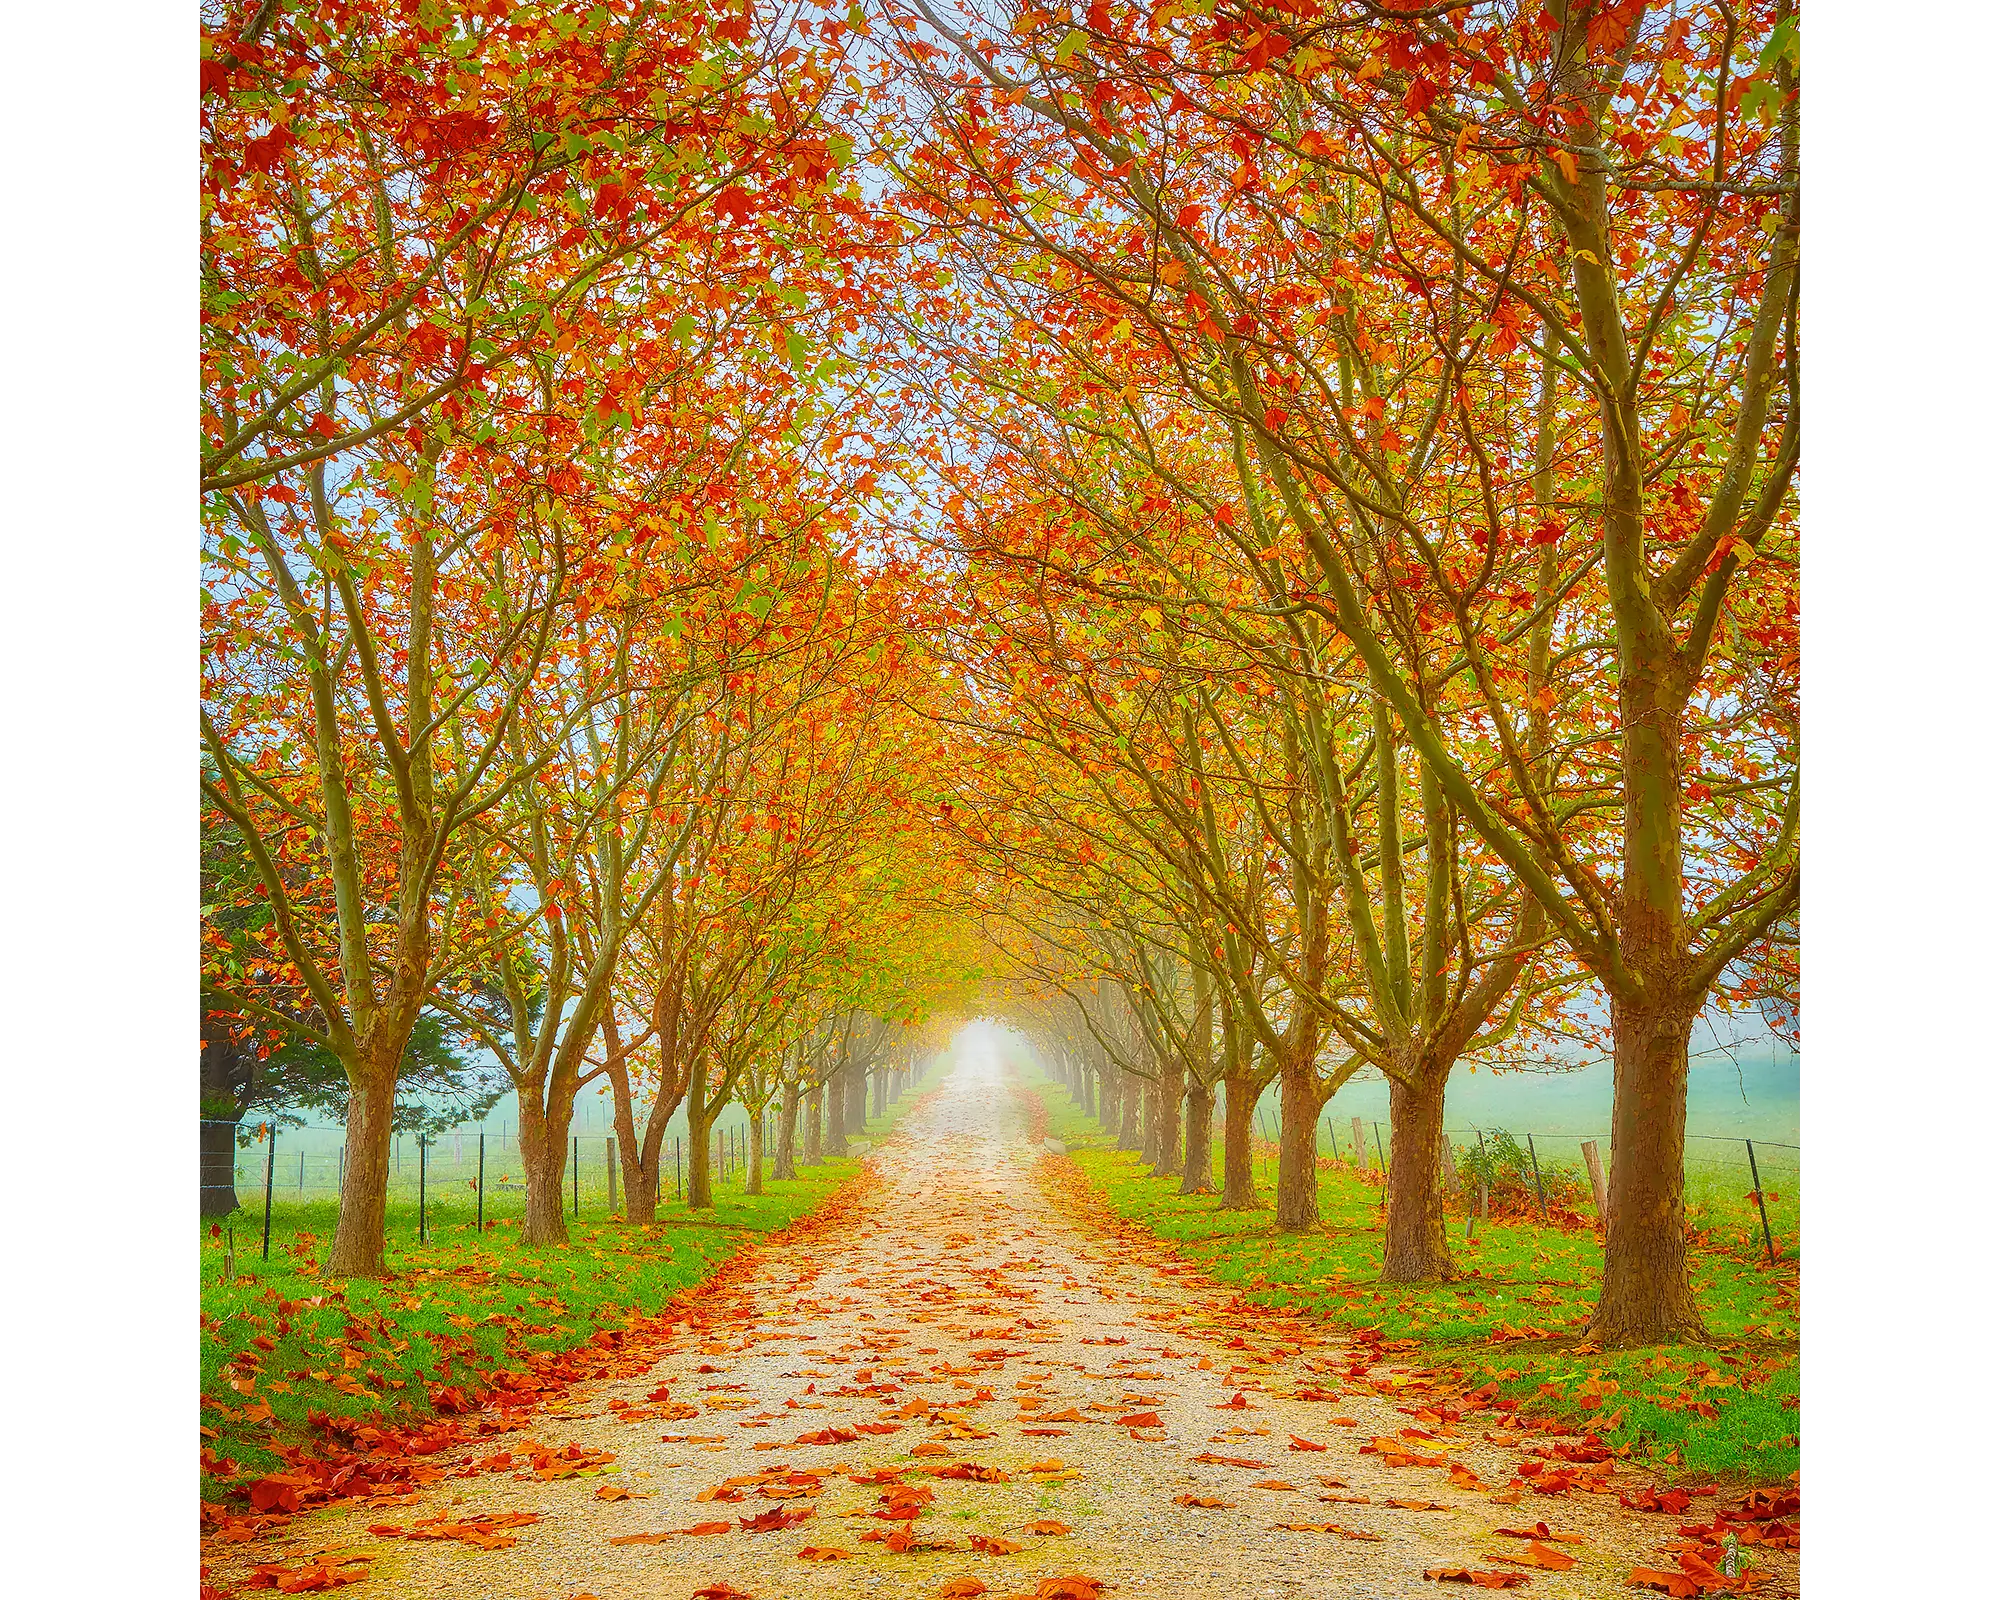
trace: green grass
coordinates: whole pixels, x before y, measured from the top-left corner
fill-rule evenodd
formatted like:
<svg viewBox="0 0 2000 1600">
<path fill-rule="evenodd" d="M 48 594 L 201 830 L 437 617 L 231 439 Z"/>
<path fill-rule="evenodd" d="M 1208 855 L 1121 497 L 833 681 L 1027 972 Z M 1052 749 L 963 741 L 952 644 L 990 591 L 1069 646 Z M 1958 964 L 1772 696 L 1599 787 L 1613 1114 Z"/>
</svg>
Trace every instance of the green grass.
<svg viewBox="0 0 2000 1600">
<path fill-rule="evenodd" d="M 1347 1169 L 1323 1165 L 1318 1176 L 1322 1226 L 1306 1236 L 1278 1235 L 1269 1211 L 1223 1212 L 1212 1197 L 1180 1197 L 1169 1181 L 1148 1177 L 1138 1156 L 1111 1148 L 1114 1141 L 1053 1082 L 1034 1084 L 1049 1108 L 1049 1134 L 1063 1140 L 1087 1183 L 1119 1217 L 1146 1227 L 1211 1277 L 1259 1305 L 1302 1309 L 1418 1345 L 1408 1358 L 1427 1366 L 1457 1369 L 1472 1386 L 1494 1380 L 1529 1413 L 1569 1418 L 1659 1469 L 1662 1477 L 1773 1483 L 1798 1469 L 1798 1315 L 1796 1184 L 1785 1217 L 1772 1219 L 1785 1260 L 1767 1266 L 1754 1207 L 1720 1180 L 1691 1195 L 1691 1219 L 1704 1236 L 1692 1255 L 1695 1286 L 1713 1344 L 1624 1353 L 1578 1350 L 1601 1272 L 1602 1250 L 1592 1230 L 1498 1220 L 1482 1223 L 1468 1245 L 1462 1209 L 1450 1230 L 1461 1279 L 1445 1285 L 1381 1285 L 1382 1188 Z M 1508 1330 L 1558 1333 L 1556 1340 L 1503 1338 Z M 1270 1167 L 1259 1159 L 1259 1188 L 1268 1204 Z"/>
<path fill-rule="evenodd" d="M 202 1227 L 201 1348 L 202 1498 L 219 1501 L 230 1484 L 282 1468 L 276 1446 L 302 1444 L 315 1434 L 308 1412 L 412 1426 L 436 1416 L 429 1391 L 440 1386 L 481 1387 L 474 1371 L 523 1370 L 535 1353 L 569 1350 L 637 1316 L 649 1316 L 759 1238 L 813 1213 L 861 1171 L 859 1158 L 801 1168 L 797 1180 L 766 1180 L 763 1196 L 745 1196 L 738 1176 L 716 1187 L 714 1210 L 697 1214 L 669 1199 L 651 1227 L 630 1227 L 588 1214 L 569 1220 L 570 1245 L 528 1248 L 519 1244 L 519 1218 L 491 1219 L 482 1238 L 463 1202 L 430 1214 L 430 1242 L 419 1243 L 416 1206 L 391 1204 L 388 1227 L 391 1279 L 331 1281 L 318 1272 L 338 1214 L 332 1201 L 273 1207 L 270 1261 L 260 1259 L 262 1213 L 237 1215 L 235 1275 L 222 1281 L 222 1245 Z M 857 1137 L 882 1138 L 923 1093 L 921 1082 Z"/>
</svg>

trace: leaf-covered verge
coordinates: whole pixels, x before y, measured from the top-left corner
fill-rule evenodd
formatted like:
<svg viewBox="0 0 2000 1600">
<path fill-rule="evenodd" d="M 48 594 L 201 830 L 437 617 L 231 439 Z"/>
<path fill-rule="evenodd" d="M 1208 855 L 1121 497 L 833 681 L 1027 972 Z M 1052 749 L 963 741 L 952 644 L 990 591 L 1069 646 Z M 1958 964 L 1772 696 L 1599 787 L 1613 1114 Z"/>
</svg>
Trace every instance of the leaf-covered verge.
<svg viewBox="0 0 2000 1600">
<path fill-rule="evenodd" d="M 483 1240 L 467 1219 L 432 1225 L 429 1243 L 419 1243 L 415 1207 L 390 1208 L 391 1279 L 332 1281 L 318 1270 L 334 1219 L 333 1202 L 275 1213 L 270 1262 L 259 1260 L 260 1239 L 238 1228 L 236 1275 L 222 1282 L 220 1248 L 204 1229 L 201 1256 L 201 1499 L 240 1509 L 252 1485 L 290 1466 L 292 1455 L 394 1444 L 407 1456 L 473 1429 L 452 1424 L 498 1388 L 529 1397 L 590 1373 L 592 1358 L 623 1345 L 627 1334 L 759 1240 L 821 1212 L 862 1170 L 858 1157 L 800 1167 L 796 1180 L 767 1180 L 761 1197 L 718 1184 L 713 1211 L 697 1214 L 670 1200 L 655 1225 L 585 1224 L 569 1247 L 519 1245 L 520 1218 L 489 1221 Z M 881 1138 L 923 1097 L 912 1094 L 869 1123 L 861 1137 Z"/>
<path fill-rule="evenodd" d="M 1065 1142 L 1075 1195 L 1151 1232 L 1217 1282 L 1237 1288 L 1246 1304 L 1334 1317 L 1359 1329 L 1378 1330 L 1396 1358 L 1459 1369 L 1472 1385 L 1494 1381 L 1529 1414 L 1576 1419 L 1610 1445 L 1684 1479 L 1775 1483 L 1799 1470 L 1799 1286 L 1796 1233 L 1779 1235 L 1785 1258 L 1770 1266 L 1729 1199 L 1717 1192 L 1690 1212 L 1700 1233 L 1693 1251 L 1693 1279 L 1714 1343 L 1613 1352 L 1580 1343 L 1599 1282 L 1603 1250 L 1595 1230 L 1498 1219 L 1480 1224 L 1467 1244 L 1462 1219 L 1452 1232 L 1460 1279 L 1437 1285 L 1382 1285 L 1382 1188 L 1326 1160 L 1318 1174 L 1322 1224 L 1307 1235 L 1280 1235 L 1269 1210 L 1224 1211 L 1213 1196 L 1180 1196 L 1175 1182 L 1152 1176 L 1138 1155 L 1113 1149 L 1115 1141 L 1055 1083 L 1032 1085 L 1047 1107 L 1047 1133 Z"/>
</svg>

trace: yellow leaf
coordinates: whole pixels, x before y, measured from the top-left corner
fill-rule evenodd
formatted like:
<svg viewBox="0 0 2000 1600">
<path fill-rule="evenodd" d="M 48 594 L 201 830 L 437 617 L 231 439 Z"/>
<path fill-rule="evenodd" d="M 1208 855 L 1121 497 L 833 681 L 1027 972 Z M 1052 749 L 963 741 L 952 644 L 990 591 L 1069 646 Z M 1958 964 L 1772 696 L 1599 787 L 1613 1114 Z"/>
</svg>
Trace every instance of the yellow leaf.
<svg viewBox="0 0 2000 1600">
<path fill-rule="evenodd" d="M 1567 150 L 1557 149 L 1552 152 L 1552 157 L 1567 182 L 1573 185 L 1578 182 L 1579 173 L 1577 163 L 1573 154 Z"/>
<path fill-rule="evenodd" d="M 1594 253 L 1588 250 L 1578 250 L 1576 253 L 1579 259 L 1586 261 L 1595 266 L 1601 267 L 1602 263 Z"/>
</svg>

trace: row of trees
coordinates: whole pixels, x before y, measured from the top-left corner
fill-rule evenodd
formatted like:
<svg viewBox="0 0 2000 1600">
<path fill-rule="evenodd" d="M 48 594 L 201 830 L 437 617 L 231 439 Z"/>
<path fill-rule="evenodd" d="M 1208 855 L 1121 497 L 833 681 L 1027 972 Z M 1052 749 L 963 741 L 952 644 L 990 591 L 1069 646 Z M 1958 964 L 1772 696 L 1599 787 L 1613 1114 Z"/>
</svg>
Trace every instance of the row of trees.
<svg viewBox="0 0 2000 1600">
<path fill-rule="evenodd" d="M 1797 900 L 1798 33 L 1790 2 L 1653 6 L 1638 0 L 1388 7 L 1367 3 L 1091 5 L 1085 18 L 1030 3 L 966 13 L 911 0 L 888 7 L 899 77 L 894 202 L 961 288 L 957 318 L 906 317 L 897 336 L 966 428 L 938 504 L 979 599 L 949 636 L 954 661 L 976 685 L 966 840 L 1037 890 L 1014 906 L 1062 1038 L 1136 1074 L 1196 1124 L 1225 1089 L 1225 1203 L 1248 1203 L 1247 1107 L 1271 1080 L 1282 1097 L 1277 1226 L 1314 1225 L 1314 1125 L 1327 1096 L 1364 1065 L 1390 1081 L 1389 1278 L 1448 1275 L 1438 1171 L 1445 1083 L 1465 1058 L 1546 1048 L 1599 1012 L 1617 1083 L 1604 1278 L 1589 1336 L 1607 1346 L 1700 1336 L 1681 1202 L 1689 1034 L 1704 1008 L 1763 1005 L 1793 1016 Z"/>
<path fill-rule="evenodd" d="M 907 1070 L 922 1029 L 967 978 L 951 935 L 916 928 L 926 905 L 897 887 L 926 873 L 937 673 L 911 655 L 914 570 L 876 526 L 872 431 L 881 385 L 842 349 L 870 279 L 890 264 L 826 105 L 843 69 L 844 24 L 794 10 L 708 13 L 638 4 L 369 7 L 275 3 L 211 12 L 203 34 L 203 806 L 215 862 L 204 912 L 204 1039 L 258 1057 L 302 1045 L 336 1062 L 345 1081 L 346 1176 L 328 1270 L 379 1275 L 397 1096 L 426 1026 L 497 1062 L 518 1099 L 529 1243 L 563 1239 L 562 1176 L 575 1095 L 601 1079 L 613 1094 L 631 1219 L 653 1218 L 667 1118 L 688 1119 L 691 1204 L 710 1204 L 707 1131 L 727 1103 L 784 1107 L 778 1170 L 790 1166 L 797 1106 L 830 1092 L 836 1145 L 867 1075 Z"/>
</svg>

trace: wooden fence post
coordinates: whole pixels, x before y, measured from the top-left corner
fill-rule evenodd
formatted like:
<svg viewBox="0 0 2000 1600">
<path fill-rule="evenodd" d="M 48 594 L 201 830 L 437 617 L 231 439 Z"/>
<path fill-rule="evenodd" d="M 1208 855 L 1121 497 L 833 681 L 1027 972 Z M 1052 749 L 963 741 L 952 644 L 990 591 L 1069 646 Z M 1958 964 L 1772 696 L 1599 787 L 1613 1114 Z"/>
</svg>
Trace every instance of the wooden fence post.
<svg viewBox="0 0 2000 1600">
<path fill-rule="evenodd" d="M 1462 1192 L 1459 1177 L 1457 1172 L 1453 1149 L 1447 1135 L 1441 1129 L 1440 1134 L 1440 1158 L 1442 1175 L 1447 1192 L 1455 1196 Z"/>
<path fill-rule="evenodd" d="M 1368 1165 L 1364 1127 L 1362 1120 L 1358 1115 L 1351 1119 L 1351 1124 L 1357 1170 L 1363 1172 L 1367 1171 Z"/>
<path fill-rule="evenodd" d="M 1581 1149 L 1592 1187 L 1596 1210 L 1601 1220 L 1607 1215 L 1607 1192 L 1603 1169 L 1596 1140 L 1582 1141 Z"/>
<path fill-rule="evenodd" d="M 614 1212 L 618 1209 L 618 1177 L 616 1137 L 606 1137 L 606 1157 L 608 1210 Z"/>
</svg>

